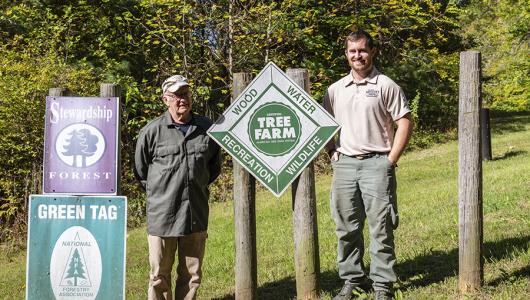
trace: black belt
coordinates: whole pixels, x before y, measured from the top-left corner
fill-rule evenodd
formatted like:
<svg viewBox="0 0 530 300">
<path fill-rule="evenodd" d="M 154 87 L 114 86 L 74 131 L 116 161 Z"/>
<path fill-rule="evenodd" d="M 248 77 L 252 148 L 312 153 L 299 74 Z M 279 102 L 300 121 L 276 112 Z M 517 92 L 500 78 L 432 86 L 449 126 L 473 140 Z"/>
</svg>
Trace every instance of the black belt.
<svg viewBox="0 0 530 300">
<path fill-rule="evenodd" d="M 371 152 L 369 153 L 354 155 L 349 156 L 355 158 L 361 160 L 365 159 L 370 158 L 377 155 L 386 155 L 389 153 L 387 152 Z"/>
</svg>

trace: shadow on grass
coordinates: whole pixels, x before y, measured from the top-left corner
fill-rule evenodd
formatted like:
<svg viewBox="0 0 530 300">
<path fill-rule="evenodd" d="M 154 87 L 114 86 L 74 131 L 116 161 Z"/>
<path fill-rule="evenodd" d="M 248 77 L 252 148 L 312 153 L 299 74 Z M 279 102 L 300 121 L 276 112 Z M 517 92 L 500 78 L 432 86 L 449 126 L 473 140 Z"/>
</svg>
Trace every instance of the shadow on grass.
<svg viewBox="0 0 530 300">
<path fill-rule="evenodd" d="M 296 283 L 294 277 L 288 277 L 278 281 L 266 283 L 257 289 L 257 299 L 263 300 L 296 299 Z M 338 292 L 342 286 L 343 283 L 338 276 L 337 272 L 331 271 L 326 271 L 320 274 L 320 291 L 325 292 L 330 292 L 334 294 Z M 235 294 L 229 294 L 218 298 L 213 298 L 216 300 L 235 300 Z"/>
<path fill-rule="evenodd" d="M 529 281 L 530 279 L 530 266 L 525 266 L 527 267 L 522 268 L 519 270 L 512 273 L 503 272 L 503 274 L 498 278 L 494 280 L 487 284 L 490 286 L 496 287 L 505 282 L 512 283 L 514 278 L 526 277 Z"/>
<path fill-rule="evenodd" d="M 402 283 L 399 289 L 403 291 L 415 288 L 424 287 L 433 284 L 441 282 L 447 278 L 458 275 L 458 249 L 452 249 L 448 251 L 432 251 L 428 253 L 400 263 L 395 267 Z M 484 257 L 486 261 L 498 260 L 512 255 L 512 253 L 524 253 L 528 250 L 530 243 L 530 235 L 506 239 L 499 241 L 484 243 Z M 269 300 L 286 299 L 296 299 L 296 284 L 295 279 L 291 277 L 287 277 L 278 281 L 266 283 L 257 289 L 257 299 Z M 343 283 L 338 276 L 337 271 L 325 271 L 320 274 L 320 291 L 329 293 L 333 295 L 339 291 Z M 488 283 L 489 286 L 497 286 L 505 282 L 521 276 L 530 277 L 530 265 L 523 268 L 512 273 L 504 273 L 498 278 Z M 235 299 L 234 293 L 213 299 L 220 300 L 231 300 Z"/>
<path fill-rule="evenodd" d="M 221 297 L 215 298 L 215 297 L 211 299 L 214 300 L 231 300 L 235 299 L 235 295 L 233 294 L 228 294 L 230 295 L 226 295 Z"/>
<path fill-rule="evenodd" d="M 522 131 L 526 130 L 526 126 L 530 125 L 530 112 L 522 112 L 520 113 L 495 113 L 490 122 L 490 126 L 492 134 L 500 134 L 508 132 L 515 132 Z"/>
<path fill-rule="evenodd" d="M 425 255 L 419 256 L 411 260 L 398 264 L 397 271 L 403 283 L 401 289 L 405 290 L 413 288 L 421 287 L 440 282 L 449 277 L 458 276 L 458 249 L 454 249 L 447 251 L 433 251 Z M 517 252 L 524 252 L 528 251 L 530 240 L 530 236 L 522 236 L 520 237 L 510 238 L 499 241 L 484 243 L 484 257 L 486 261 L 498 260 Z M 497 285 L 510 277 L 524 274 L 528 275 L 530 266 L 512 274 L 508 274 L 494 281 L 489 285 Z"/>
<path fill-rule="evenodd" d="M 257 299 L 264 300 L 292 299 L 296 299 L 296 284 L 295 279 L 291 277 L 287 277 L 278 281 L 265 283 L 265 284 L 257 288 Z M 231 300 L 235 299 L 235 294 L 230 294 L 219 298 L 212 298 L 218 300 Z"/>
<path fill-rule="evenodd" d="M 513 157 L 523 155 L 525 155 L 529 152 L 522 150 L 518 150 L 516 151 L 508 151 L 504 153 L 504 154 L 500 156 L 495 157 L 494 156 L 492 160 L 495 161 L 501 160 Z"/>
<path fill-rule="evenodd" d="M 257 289 L 257 299 L 264 300 L 295 299 L 296 299 L 296 283 L 294 277 L 288 277 L 278 281 L 266 283 Z M 325 292 L 330 292 L 334 294 L 338 292 L 342 286 L 342 282 L 338 276 L 337 272 L 327 271 L 320 274 L 320 291 Z M 235 294 L 230 294 L 219 298 L 213 298 L 216 300 L 235 300 Z"/>
</svg>

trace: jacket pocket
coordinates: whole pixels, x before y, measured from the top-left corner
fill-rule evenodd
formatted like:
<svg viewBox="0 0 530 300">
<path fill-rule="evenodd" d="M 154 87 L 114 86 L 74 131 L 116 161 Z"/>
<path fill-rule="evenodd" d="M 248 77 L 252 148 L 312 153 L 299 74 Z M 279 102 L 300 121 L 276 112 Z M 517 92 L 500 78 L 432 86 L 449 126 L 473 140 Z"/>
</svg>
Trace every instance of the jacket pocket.
<svg viewBox="0 0 530 300">
<path fill-rule="evenodd" d="M 208 151 L 208 143 L 197 143 L 199 144 L 195 144 L 195 151 L 197 155 L 206 155 Z"/>
<path fill-rule="evenodd" d="M 194 145 L 194 151 L 193 155 L 194 159 L 194 163 L 193 178 L 202 185 L 207 185 L 209 181 L 209 173 L 208 162 L 210 158 L 209 146 L 208 143 L 198 143 Z"/>
<path fill-rule="evenodd" d="M 155 151 L 155 158 L 153 161 L 153 167 L 161 172 L 176 168 L 180 165 L 182 159 L 181 154 L 180 145 L 162 145 L 157 147 Z"/>
</svg>

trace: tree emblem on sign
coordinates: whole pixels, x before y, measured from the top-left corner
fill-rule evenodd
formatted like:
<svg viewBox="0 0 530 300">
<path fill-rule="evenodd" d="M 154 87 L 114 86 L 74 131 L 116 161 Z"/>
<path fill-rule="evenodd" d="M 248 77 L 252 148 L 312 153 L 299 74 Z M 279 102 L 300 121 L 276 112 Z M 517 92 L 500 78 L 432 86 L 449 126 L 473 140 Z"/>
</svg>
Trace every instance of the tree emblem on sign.
<svg viewBox="0 0 530 300">
<path fill-rule="evenodd" d="M 50 265 L 50 278 L 53 289 L 57 299 L 71 299 L 66 297 L 75 297 L 71 295 L 69 296 L 64 294 L 65 292 L 70 293 L 82 292 L 84 295 L 83 299 L 95 299 L 101 282 L 101 270 L 102 265 L 101 256 L 98 245 L 93 235 L 86 228 L 78 226 L 73 226 L 63 232 L 57 241 L 51 256 Z"/>
<path fill-rule="evenodd" d="M 81 167 L 86 167 L 86 158 L 93 155 L 96 152 L 97 148 L 98 137 L 90 133 L 90 129 L 83 129 L 77 130 L 75 129 L 69 133 L 71 139 L 67 139 L 68 144 L 63 146 L 66 151 L 61 154 L 68 156 L 73 156 L 73 167 L 77 167 L 77 156 L 81 157 Z"/>
<path fill-rule="evenodd" d="M 97 163 L 104 153 L 106 144 L 104 136 L 102 134 L 97 128 L 89 124 L 78 123 L 68 126 L 61 131 L 57 137 L 55 146 L 57 155 L 63 162 L 72 167 L 77 168 L 85 168 Z"/>
<path fill-rule="evenodd" d="M 67 273 L 65 279 L 72 278 L 74 279 L 74 286 L 77 286 L 77 278 L 79 278 L 86 279 L 85 274 L 84 265 L 82 262 L 77 248 L 76 248 L 69 263 Z"/>
</svg>

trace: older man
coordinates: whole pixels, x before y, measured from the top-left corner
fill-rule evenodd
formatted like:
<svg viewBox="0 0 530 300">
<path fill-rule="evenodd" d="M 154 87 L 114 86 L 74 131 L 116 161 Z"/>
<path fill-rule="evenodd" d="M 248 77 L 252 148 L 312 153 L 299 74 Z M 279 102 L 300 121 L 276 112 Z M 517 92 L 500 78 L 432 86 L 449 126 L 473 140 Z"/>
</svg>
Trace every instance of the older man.
<svg viewBox="0 0 530 300">
<path fill-rule="evenodd" d="M 171 273 L 176 251 L 178 255 L 177 277 L 175 284 L 175 299 L 195 299 L 201 280 L 201 269 L 207 236 L 209 184 L 213 182 L 220 173 L 220 147 L 205 133 L 213 123 L 206 117 L 192 113 L 192 95 L 187 79 L 179 74 L 166 79 L 162 85 L 162 99 L 168 110 L 141 129 L 137 142 L 135 156 L 135 168 L 136 174 L 147 193 L 147 223 L 150 270 L 150 276 L 148 292 L 148 299 L 172 299 L 171 285 Z"/>
<path fill-rule="evenodd" d="M 366 277 L 363 261 L 364 248 L 363 227 L 367 218 L 370 240 L 370 275 L 375 293 L 375 299 L 391 299 L 393 295 L 393 284 L 397 279 L 394 267 L 396 261 L 393 230 L 398 226 L 395 167 L 408 142 L 411 132 L 410 111 L 403 91 L 397 84 L 374 67 L 373 62 L 377 51 L 372 38 L 367 32 L 360 30 L 347 36 L 345 42 L 345 56 L 351 68 L 350 73 L 330 86 L 324 100 L 324 105 L 342 127 L 337 140 L 327 146 L 334 172 L 332 186 L 331 209 L 336 226 L 336 234 L 338 238 L 337 257 L 339 275 L 344 281 L 344 286 L 334 300 L 348 300 L 354 297 L 352 291 L 364 284 Z M 398 126 L 394 134 L 394 124 Z"/>
</svg>

